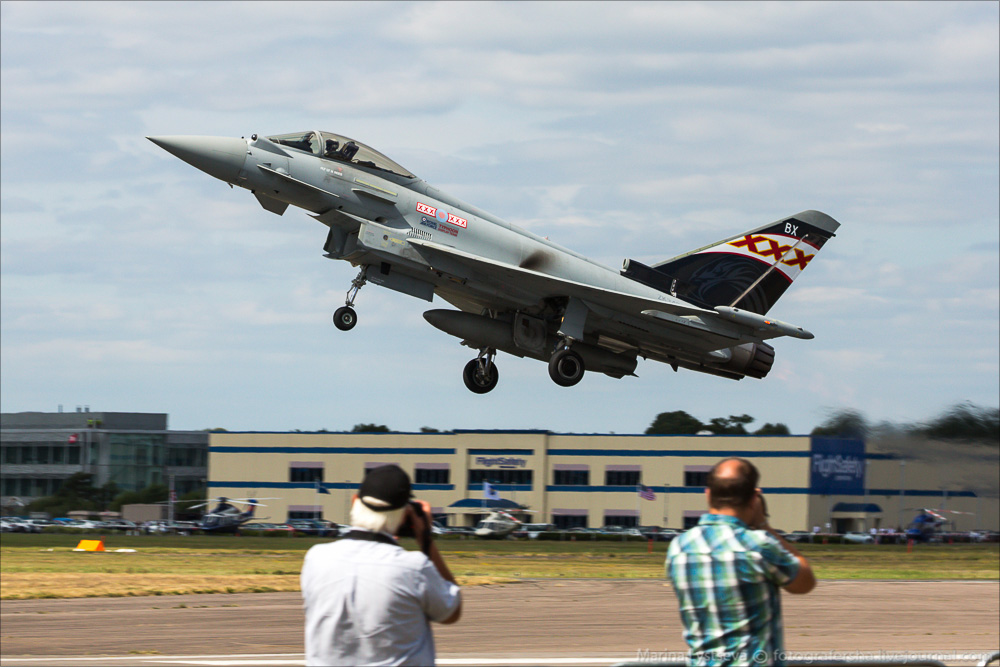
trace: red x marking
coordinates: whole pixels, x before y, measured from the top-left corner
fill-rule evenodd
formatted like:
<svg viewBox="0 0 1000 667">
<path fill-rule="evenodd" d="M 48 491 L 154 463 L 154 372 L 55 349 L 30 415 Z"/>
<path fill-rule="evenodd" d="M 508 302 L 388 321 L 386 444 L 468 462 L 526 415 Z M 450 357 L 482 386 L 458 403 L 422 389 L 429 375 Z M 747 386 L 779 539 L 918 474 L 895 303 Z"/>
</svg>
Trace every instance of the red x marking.
<svg viewBox="0 0 1000 667">
<path fill-rule="evenodd" d="M 796 248 L 794 251 L 796 256 L 795 259 L 782 261 L 782 263 L 791 266 L 798 265 L 800 270 L 804 270 L 806 266 L 815 255 L 816 254 L 807 255 L 800 249 Z"/>
<path fill-rule="evenodd" d="M 789 250 L 791 246 L 785 245 L 786 246 L 779 245 L 779 243 L 771 239 L 767 239 L 770 248 L 762 252 L 753 250 L 763 257 L 773 256 L 777 260 L 781 258 L 783 254 Z"/>
<path fill-rule="evenodd" d="M 758 242 L 769 240 L 762 236 L 758 236 L 746 235 L 742 240 L 731 242 L 729 245 L 736 247 L 747 247 L 748 250 L 756 254 L 760 254 L 757 250 L 756 246 Z"/>
<path fill-rule="evenodd" d="M 742 239 L 728 244 L 735 247 L 746 247 L 749 252 L 765 257 L 773 256 L 776 260 L 781 258 L 782 255 L 789 250 L 791 246 L 781 245 L 777 242 L 764 236 L 757 236 L 747 235 Z M 758 244 L 765 241 L 769 247 L 763 250 L 758 249 Z"/>
</svg>

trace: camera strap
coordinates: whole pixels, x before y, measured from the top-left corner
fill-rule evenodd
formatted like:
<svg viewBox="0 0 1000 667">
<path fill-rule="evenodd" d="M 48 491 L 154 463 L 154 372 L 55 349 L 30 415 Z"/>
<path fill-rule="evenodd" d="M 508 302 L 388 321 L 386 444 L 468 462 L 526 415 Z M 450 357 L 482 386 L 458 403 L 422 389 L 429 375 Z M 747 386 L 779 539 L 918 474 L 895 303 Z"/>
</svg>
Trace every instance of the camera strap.
<svg viewBox="0 0 1000 667">
<path fill-rule="evenodd" d="M 398 547 L 400 546 L 396 540 L 382 533 L 366 531 L 359 531 L 353 530 L 343 535 L 341 539 L 350 539 L 354 540 L 378 542 Z"/>
</svg>

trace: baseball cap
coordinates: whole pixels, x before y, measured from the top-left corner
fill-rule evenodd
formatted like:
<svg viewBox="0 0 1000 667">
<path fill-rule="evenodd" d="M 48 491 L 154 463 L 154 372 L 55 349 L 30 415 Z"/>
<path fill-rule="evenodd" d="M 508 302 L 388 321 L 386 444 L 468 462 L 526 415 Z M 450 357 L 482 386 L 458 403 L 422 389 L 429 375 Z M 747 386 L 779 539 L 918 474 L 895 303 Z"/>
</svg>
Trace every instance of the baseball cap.
<svg viewBox="0 0 1000 667">
<path fill-rule="evenodd" d="M 373 511 L 380 512 L 395 510 L 405 507 L 412 495 L 410 478 L 405 471 L 396 465 L 386 465 L 369 469 L 359 488 L 358 496 L 363 504 Z M 369 503 L 368 499 L 373 499 L 382 503 Z"/>
</svg>

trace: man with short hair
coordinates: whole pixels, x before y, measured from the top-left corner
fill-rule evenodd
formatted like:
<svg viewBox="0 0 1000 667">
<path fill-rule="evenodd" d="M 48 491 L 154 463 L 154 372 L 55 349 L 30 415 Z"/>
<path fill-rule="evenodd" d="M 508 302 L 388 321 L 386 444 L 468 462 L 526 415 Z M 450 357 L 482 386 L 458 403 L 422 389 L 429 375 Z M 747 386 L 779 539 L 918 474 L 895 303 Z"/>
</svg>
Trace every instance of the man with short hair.
<svg viewBox="0 0 1000 667">
<path fill-rule="evenodd" d="M 668 551 L 666 570 L 677 596 L 691 663 L 699 665 L 781 665 L 784 650 L 779 587 L 790 593 L 804 594 L 812 591 L 816 582 L 810 564 L 800 553 L 769 526 L 766 505 L 759 484 L 759 474 L 752 462 L 739 458 L 728 458 L 716 464 L 708 474 L 706 494 L 710 512 L 701 516 L 698 525 L 673 540 Z"/>
<path fill-rule="evenodd" d="M 432 539 L 430 528 L 431 517 L 409 501 L 412 496 L 409 476 L 399 466 L 389 465 L 371 469 L 363 480 L 351 508 L 351 531 L 335 542 L 313 546 L 307 553 L 301 575 L 306 620 L 305 629 L 306 664 L 319 666 L 342 665 L 434 665 L 435 649 L 430 620 L 447 624 L 457 622 L 461 614 L 460 590 Z M 392 536 L 408 523 L 422 551 L 404 551 Z"/>
</svg>

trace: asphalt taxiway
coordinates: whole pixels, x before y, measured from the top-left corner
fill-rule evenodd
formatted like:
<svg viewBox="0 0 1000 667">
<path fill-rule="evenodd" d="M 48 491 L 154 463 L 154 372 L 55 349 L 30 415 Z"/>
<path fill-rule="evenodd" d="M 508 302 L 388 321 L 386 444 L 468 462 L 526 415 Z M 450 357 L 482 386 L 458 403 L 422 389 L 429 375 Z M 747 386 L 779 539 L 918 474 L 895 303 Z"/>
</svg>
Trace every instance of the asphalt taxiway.
<svg viewBox="0 0 1000 667">
<path fill-rule="evenodd" d="M 128 667 L 159 665 L 303 665 L 302 605 L 298 593 L 274 593 L 7 601 L 0 602 L 0 665 L 12 667 L 101 664 Z M 434 626 L 440 665 L 607 665 L 621 661 L 683 654 L 685 649 L 675 598 L 664 581 L 530 580 L 514 584 L 466 587 L 462 620 L 454 626 Z M 858 655 L 883 657 L 940 655 L 946 664 L 976 664 L 976 657 L 1000 648 L 1000 582 L 822 581 L 814 592 L 805 596 L 783 595 L 786 644 L 789 651 L 836 657 Z"/>
</svg>

